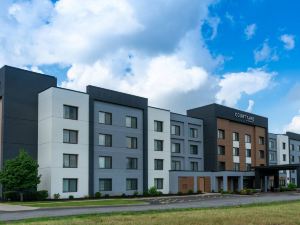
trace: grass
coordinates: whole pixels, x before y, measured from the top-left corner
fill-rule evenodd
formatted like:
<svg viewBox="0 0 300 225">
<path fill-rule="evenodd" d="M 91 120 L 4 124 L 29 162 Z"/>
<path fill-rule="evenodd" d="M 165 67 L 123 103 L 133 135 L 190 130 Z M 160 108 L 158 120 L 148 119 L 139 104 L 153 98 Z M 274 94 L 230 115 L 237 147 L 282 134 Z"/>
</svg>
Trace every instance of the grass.
<svg viewBox="0 0 300 225">
<path fill-rule="evenodd" d="M 48 208 L 57 207 L 72 207 L 93 206 L 109 206 L 124 205 L 141 204 L 146 203 L 140 200 L 128 199 L 103 199 L 101 200 L 88 200 L 60 201 L 50 201 L 30 202 L 10 202 L 5 204 L 22 205 L 22 206 L 39 207 L 44 207 Z"/>
<path fill-rule="evenodd" d="M 102 214 L 87 215 L 53 218 L 32 219 L 10 223 L 13 224 L 46 225 L 80 225 L 78 224 L 94 225 L 98 224 L 105 225 L 133 225 L 137 224 L 150 225 L 154 224 L 157 225 L 201 225 L 209 225 L 213 224 L 232 225 L 248 224 L 255 225 L 277 225 L 281 224 L 288 225 L 300 224 L 300 201 L 294 201 L 290 202 L 274 203 L 233 207 L 206 209 L 195 209 L 181 210 L 161 211 L 139 212 L 132 213 Z"/>
</svg>

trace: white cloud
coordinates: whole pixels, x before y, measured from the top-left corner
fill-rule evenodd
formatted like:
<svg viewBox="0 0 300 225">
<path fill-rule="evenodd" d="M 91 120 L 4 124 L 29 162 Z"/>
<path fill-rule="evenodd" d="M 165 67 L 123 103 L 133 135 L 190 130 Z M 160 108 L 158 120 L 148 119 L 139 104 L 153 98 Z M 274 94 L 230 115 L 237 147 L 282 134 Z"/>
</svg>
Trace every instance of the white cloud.
<svg viewBox="0 0 300 225">
<path fill-rule="evenodd" d="M 280 40 L 284 43 L 284 47 L 286 50 L 290 50 L 294 49 L 295 45 L 295 39 L 294 41 L 295 37 L 293 35 L 285 34 L 283 35 L 281 35 Z"/>
<path fill-rule="evenodd" d="M 257 28 L 256 24 L 252 24 L 248 25 L 245 29 L 244 32 L 246 36 L 246 39 L 249 40 L 255 35 Z"/>
<path fill-rule="evenodd" d="M 254 51 L 254 58 L 256 63 L 263 61 L 269 62 L 270 61 L 277 61 L 279 58 L 276 52 L 276 49 L 270 47 L 267 40 L 266 40 L 261 47 L 255 50 Z"/>
<path fill-rule="evenodd" d="M 234 17 L 228 12 L 225 13 L 225 18 L 228 19 L 231 24 L 234 24 L 235 22 Z"/>
<path fill-rule="evenodd" d="M 215 39 L 217 35 L 219 23 L 220 23 L 220 18 L 218 17 L 209 17 L 206 19 L 206 23 L 210 26 L 210 30 L 211 29 L 209 33 L 210 33 L 210 37 L 207 39 L 211 40 Z"/>
<path fill-rule="evenodd" d="M 290 123 L 285 126 L 284 128 L 284 132 L 288 131 L 298 133 L 300 133 L 300 111 L 299 109 L 299 114 L 293 117 Z"/>
<path fill-rule="evenodd" d="M 269 73 L 261 69 L 250 69 L 246 72 L 234 73 L 230 73 L 223 75 L 222 79 L 219 82 L 220 89 L 216 96 L 216 101 L 221 104 L 229 106 L 235 106 L 242 96 L 244 94 L 251 95 L 263 90 L 267 88 L 270 84 L 275 73 Z"/>
<path fill-rule="evenodd" d="M 253 100 L 249 100 L 248 102 L 248 106 L 246 110 L 248 112 L 252 112 L 253 110 L 253 109 L 255 102 Z"/>
</svg>

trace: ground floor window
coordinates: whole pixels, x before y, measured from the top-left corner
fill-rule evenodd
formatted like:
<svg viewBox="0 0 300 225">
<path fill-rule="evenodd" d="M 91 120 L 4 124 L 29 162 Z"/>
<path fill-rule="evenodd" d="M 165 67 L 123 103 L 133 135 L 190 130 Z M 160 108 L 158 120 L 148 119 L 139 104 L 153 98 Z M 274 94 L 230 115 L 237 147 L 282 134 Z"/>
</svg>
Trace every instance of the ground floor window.
<svg viewBox="0 0 300 225">
<path fill-rule="evenodd" d="M 63 192 L 77 192 L 78 180 L 79 179 L 69 178 L 64 178 L 63 181 Z"/>
<path fill-rule="evenodd" d="M 126 190 L 137 190 L 138 188 L 138 181 L 137 179 L 129 178 L 130 179 L 126 179 Z"/>
<path fill-rule="evenodd" d="M 155 178 L 154 181 L 154 185 L 159 191 L 159 189 L 163 189 L 163 178 Z"/>
<path fill-rule="evenodd" d="M 108 178 L 104 179 L 99 179 L 99 191 L 112 191 L 112 179 L 107 179 Z"/>
</svg>

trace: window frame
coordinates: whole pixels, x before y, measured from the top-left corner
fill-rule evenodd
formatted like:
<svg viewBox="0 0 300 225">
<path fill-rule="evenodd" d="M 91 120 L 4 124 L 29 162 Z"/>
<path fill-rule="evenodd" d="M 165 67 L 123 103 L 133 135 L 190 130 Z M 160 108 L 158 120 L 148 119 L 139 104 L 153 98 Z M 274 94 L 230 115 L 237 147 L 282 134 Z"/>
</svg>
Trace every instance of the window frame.
<svg viewBox="0 0 300 225">
<path fill-rule="evenodd" d="M 98 164 L 99 168 L 100 169 L 112 169 L 112 156 L 99 156 L 98 159 L 99 166 Z M 100 158 L 103 158 L 104 160 L 104 167 L 101 167 Z M 108 165 L 110 166 L 107 166 L 106 162 L 108 162 L 105 160 L 109 159 L 109 163 Z"/>
<path fill-rule="evenodd" d="M 98 122 L 99 124 L 108 125 L 112 125 L 112 113 L 110 112 L 103 111 L 99 111 L 98 114 Z M 100 122 L 100 113 L 103 113 L 104 115 L 104 122 Z M 107 124 L 107 116 L 110 116 L 108 117 L 109 119 Z"/>
<path fill-rule="evenodd" d="M 180 136 L 181 134 L 181 127 L 178 125 L 171 125 L 171 135 Z"/>
<path fill-rule="evenodd" d="M 112 147 L 112 134 L 107 134 L 99 133 L 98 136 L 98 145 L 104 147 Z M 104 144 L 100 144 L 100 136 L 103 135 L 104 137 Z M 110 137 L 109 143 L 107 143 L 107 139 L 108 141 L 107 137 Z"/>
<path fill-rule="evenodd" d="M 190 163 L 190 167 L 191 171 L 199 171 L 199 163 L 196 161 L 191 161 Z M 196 168 L 195 166 L 196 164 Z"/>
<path fill-rule="evenodd" d="M 217 151 L 218 149 L 218 155 L 223 155 L 224 157 L 225 153 L 225 146 L 223 145 L 218 145 L 217 149 L 218 147 Z M 222 151 L 221 152 L 221 150 L 222 150 Z"/>
<path fill-rule="evenodd" d="M 63 118 L 65 119 L 74 120 L 78 120 L 78 113 L 79 109 L 78 111 L 79 107 L 78 106 L 74 106 L 65 104 L 63 106 Z M 69 109 L 72 108 L 76 110 L 76 117 L 75 119 L 70 117 L 71 116 L 67 117 L 65 116 L 67 115 L 66 110 L 68 107 Z"/>
<path fill-rule="evenodd" d="M 164 149 L 164 141 L 163 140 L 155 139 L 154 140 L 154 151 L 163 151 Z M 161 149 L 160 149 L 156 147 L 161 146 Z M 161 144 L 158 144 L 159 143 Z"/>
<path fill-rule="evenodd" d="M 159 171 L 164 170 L 164 159 L 154 159 L 154 170 L 161 170 Z M 161 166 L 161 167 L 158 166 L 162 165 Z"/>
<path fill-rule="evenodd" d="M 74 193 L 78 192 L 78 178 L 63 178 L 63 193 Z M 70 184 L 71 181 L 76 181 L 75 191 L 71 191 L 70 188 L 71 185 Z M 64 188 L 65 181 L 69 182 L 68 183 L 68 189 L 67 192 Z"/>
<path fill-rule="evenodd" d="M 171 165 L 171 170 L 178 171 L 182 170 L 181 169 L 181 161 L 179 160 L 172 160 Z M 178 164 L 179 166 L 177 169 Z"/>
<path fill-rule="evenodd" d="M 138 141 L 137 137 L 127 136 L 126 139 L 126 145 L 127 149 L 137 149 L 138 147 Z"/>
<path fill-rule="evenodd" d="M 78 135 L 79 131 L 77 130 L 67 129 L 63 129 L 63 143 L 66 144 L 78 144 Z M 75 132 L 76 136 L 76 142 L 71 142 L 71 132 Z M 65 141 L 65 132 L 68 132 L 68 140 L 70 141 Z"/>
<path fill-rule="evenodd" d="M 138 127 L 138 122 L 137 117 L 131 116 L 126 116 L 125 119 L 125 127 L 135 129 L 139 128 Z M 128 118 L 130 121 L 130 126 L 128 126 L 127 122 Z M 132 122 L 135 121 L 135 123 Z"/>
<path fill-rule="evenodd" d="M 217 132 L 217 139 L 219 139 L 224 140 L 225 138 L 225 130 L 223 129 L 218 129 Z"/>
<path fill-rule="evenodd" d="M 78 168 L 78 154 L 73 154 L 63 153 L 63 168 Z M 76 166 L 70 166 L 71 165 L 71 161 L 70 158 L 71 156 L 75 156 L 76 158 Z M 65 157 L 68 157 L 69 165 L 69 166 L 66 165 L 65 164 Z"/>
<path fill-rule="evenodd" d="M 198 145 L 194 144 L 190 144 L 190 154 L 194 155 L 198 155 L 199 151 L 198 150 Z M 196 154 L 194 151 L 196 148 Z M 196 147 L 195 149 L 193 148 Z"/>
<path fill-rule="evenodd" d="M 163 132 L 164 128 L 163 130 L 163 121 L 155 120 L 154 121 L 154 131 L 157 132 Z M 160 128 L 162 129 L 159 129 Z"/>
<path fill-rule="evenodd" d="M 138 189 L 138 179 L 136 178 L 126 178 L 126 190 L 129 191 L 137 191 Z M 128 185 L 128 182 L 132 182 L 133 181 L 135 181 L 135 185 L 132 185 L 132 183 L 129 184 L 131 185 Z M 127 187 L 130 186 L 130 188 Z M 133 187 L 134 186 L 136 187 Z"/>
<path fill-rule="evenodd" d="M 126 160 L 127 160 L 126 163 L 126 169 L 131 170 L 137 170 L 138 168 L 138 158 L 132 157 L 127 157 Z M 132 164 L 131 161 L 135 161 L 136 162 Z M 129 165 L 134 165 L 133 167 Z"/>
<path fill-rule="evenodd" d="M 164 189 L 164 179 L 162 178 L 154 178 L 154 186 L 155 186 L 157 190 L 161 190 Z M 162 184 L 160 185 L 157 184 Z"/>
<path fill-rule="evenodd" d="M 99 178 L 99 189 L 100 193 L 101 191 L 103 192 L 107 192 L 112 191 L 112 178 Z M 105 182 L 103 186 L 105 188 L 101 189 L 101 181 L 106 182 L 104 181 L 109 181 L 109 189 L 106 189 Z"/>
<path fill-rule="evenodd" d="M 181 153 L 181 144 L 179 143 L 171 143 L 171 153 L 178 153 L 176 154 Z M 176 149 L 176 146 L 179 146 L 178 150 L 179 148 L 179 151 L 176 151 L 177 147 Z M 174 145 L 175 147 L 173 148 Z M 174 152 L 173 150 L 174 149 Z"/>
</svg>

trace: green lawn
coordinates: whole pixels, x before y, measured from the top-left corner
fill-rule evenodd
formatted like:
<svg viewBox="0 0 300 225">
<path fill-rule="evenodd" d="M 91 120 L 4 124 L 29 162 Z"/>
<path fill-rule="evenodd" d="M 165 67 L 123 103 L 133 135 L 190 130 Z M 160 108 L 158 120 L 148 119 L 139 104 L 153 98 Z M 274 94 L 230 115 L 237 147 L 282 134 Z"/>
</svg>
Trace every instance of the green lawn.
<svg viewBox="0 0 300 225">
<path fill-rule="evenodd" d="M 108 214 L 87 215 L 67 217 L 57 218 L 31 219 L 12 223 L 12 224 L 47 225 L 78 225 L 83 224 L 94 225 L 98 224 L 105 225 L 137 225 L 141 224 L 146 225 L 183 225 L 213 225 L 217 224 L 228 225 L 245 225 L 249 224 L 254 225 L 277 225 L 282 224 L 289 225 L 300 224 L 300 201 L 292 201 L 294 202 L 275 203 L 271 204 L 234 207 L 232 207 L 213 209 L 195 209 L 187 210 L 159 211 L 146 212 L 115 214 L 106 215 Z"/>
<path fill-rule="evenodd" d="M 50 201 L 30 202 L 11 202 L 6 204 L 10 204 L 35 207 L 67 207 L 86 206 L 106 206 L 125 205 L 138 204 L 142 204 L 146 203 L 140 200 L 128 199 L 102 199 L 100 200 L 84 200 L 64 201 Z"/>
</svg>

